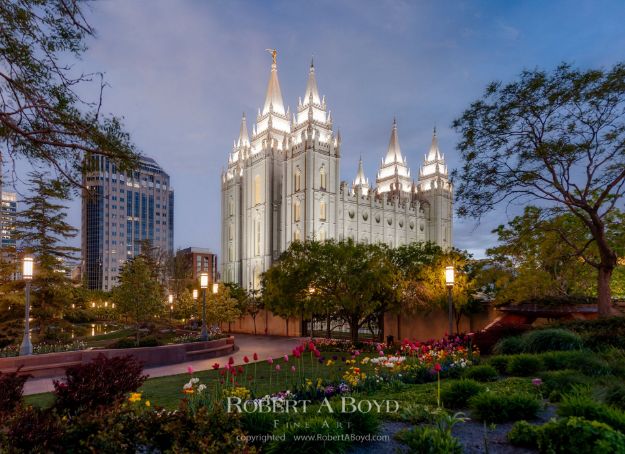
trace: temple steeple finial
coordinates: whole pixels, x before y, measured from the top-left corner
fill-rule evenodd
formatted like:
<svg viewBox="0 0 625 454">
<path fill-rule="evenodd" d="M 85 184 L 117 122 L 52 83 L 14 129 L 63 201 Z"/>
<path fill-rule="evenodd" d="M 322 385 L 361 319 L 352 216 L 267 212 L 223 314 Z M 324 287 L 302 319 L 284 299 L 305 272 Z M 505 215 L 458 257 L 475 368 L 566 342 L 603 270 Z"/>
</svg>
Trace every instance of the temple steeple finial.
<svg viewBox="0 0 625 454">
<path fill-rule="evenodd" d="M 276 49 L 265 49 L 272 54 L 272 63 L 270 77 L 268 84 L 266 97 L 263 109 L 262 110 L 262 116 L 271 111 L 281 115 L 286 115 L 277 73 L 277 53 Z"/>
<path fill-rule="evenodd" d="M 239 138 L 238 137 L 237 145 L 238 147 L 249 146 L 250 144 L 249 136 L 247 127 L 246 122 L 246 117 L 245 112 L 243 112 L 241 122 Z"/>
</svg>

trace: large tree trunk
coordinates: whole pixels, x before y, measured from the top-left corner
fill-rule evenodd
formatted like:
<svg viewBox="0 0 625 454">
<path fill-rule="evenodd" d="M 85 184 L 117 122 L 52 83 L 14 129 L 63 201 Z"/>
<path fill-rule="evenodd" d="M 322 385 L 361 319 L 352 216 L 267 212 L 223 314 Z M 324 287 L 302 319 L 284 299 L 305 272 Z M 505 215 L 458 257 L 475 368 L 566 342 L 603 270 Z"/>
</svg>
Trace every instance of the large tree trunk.
<svg viewBox="0 0 625 454">
<path fill-rule="evenodd" d="M 597 288 L 598 294 L 598 313 L 600 317 L 607 317 L 613 315 L 611 296 L 611 290 L 610 283 L 613 270 L 613 267 L 600 267 L 598 270 L 598 284 Z"/>
</svg>

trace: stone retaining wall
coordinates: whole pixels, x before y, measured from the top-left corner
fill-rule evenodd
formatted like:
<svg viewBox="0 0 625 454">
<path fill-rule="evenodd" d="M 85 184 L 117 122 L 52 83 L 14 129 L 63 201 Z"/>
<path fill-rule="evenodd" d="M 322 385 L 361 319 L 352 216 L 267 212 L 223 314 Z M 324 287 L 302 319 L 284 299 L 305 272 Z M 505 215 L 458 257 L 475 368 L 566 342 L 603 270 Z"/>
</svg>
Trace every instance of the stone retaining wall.
<svg viewBox="0 0 625 454">
<path fill-rule="evenodd" d="M 150 367 L 204 359 L 230 354 L 235 350 L 234 336 L 205 342 L 197 342 L 151 347 L 145 347 L 122 349 L 99 349 L 68 352 L 52 353 L 4 358 L 0 358 L 0 372 L 13 372 L 22 365 L 21 373 L 30 374 L 38 378 L 59 376 L 64 374 L 67 367 L 74 365 L 87 363 L 97 356 L 102 354 L 110 358 L 120 356 L 131 355 L 143 362 L 144 367 Z"/>
</svg>

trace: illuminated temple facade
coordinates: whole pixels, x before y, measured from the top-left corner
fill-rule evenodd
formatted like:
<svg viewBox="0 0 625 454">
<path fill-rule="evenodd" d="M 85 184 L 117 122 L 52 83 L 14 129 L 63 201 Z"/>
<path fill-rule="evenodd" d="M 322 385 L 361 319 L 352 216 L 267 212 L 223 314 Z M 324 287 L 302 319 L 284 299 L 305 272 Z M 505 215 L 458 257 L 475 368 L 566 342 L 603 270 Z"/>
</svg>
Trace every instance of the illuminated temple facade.
<svg viewBox="0 0 625 454">
<path fill-rule="evenodd" d="M 413 177 L 400 147 L 397 123 L 393 120 L 388 148 L 381 163 L 373 186 L 365 176 L 361 159 L 354 179 L 350 184 L 340 180 L 341 136 L 333 130 L 333 121 L 325 99 L 319 95 L 314 66 L 311 62 L 305 91 L 294 113 L 284 106 L 274 53 L 265 100 L 249 135 L 245 113 L 242 118 L 238 136 L 229 155 L 227 168 L 222 175 L 222 279 L 250 289 L 259 288 L 261 275 L 293 241 L 311 239 L 322 241 L 328 239 L 345 240 L 349 238 L 363 243 L 383 243 L 395 247 L 413 242 L 434 242 L 445 248 L 452 246 L 452 188 L 444 158 L 439 149 L 435 130 L 417 178 Z"/>
</svg>

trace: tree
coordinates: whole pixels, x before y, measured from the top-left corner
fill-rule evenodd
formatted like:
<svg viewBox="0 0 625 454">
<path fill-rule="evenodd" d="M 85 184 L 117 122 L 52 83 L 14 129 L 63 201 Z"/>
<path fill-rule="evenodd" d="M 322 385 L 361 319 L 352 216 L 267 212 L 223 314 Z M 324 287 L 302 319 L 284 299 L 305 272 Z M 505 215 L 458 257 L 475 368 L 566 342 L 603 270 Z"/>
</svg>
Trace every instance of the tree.
<svg viewBox="0 0 625 454">
<path fill-rule="evenodd" d="M 134 322 L 136 326 L 136 341 L 138 346 L 140 325 L 163 311 L 164 307 L 163 292 L 163 288 L 155 277 L 153 270 L 143 256 L 137 256 L 125 262 L 118 277 L 119 285 L 113 289 L 113 299 L 117 306 L 119 312 L 131 318 Z"/>
<path fill-rule="evenodd" d="M 249 314 L 253 321 L 254 333 L 256 336 L 257 332 L 256 319 L 261 310 L 263 310 L 264 306 L 259 290 L 255 289 L 249 292 L 246 308 L 246 313 Z"/>
<path fill-rule="evenodd" d="M 577 70 L 564 63 L 551 73 L 540 71 L 523 71 L 518 80 L 505 85 L 499 82 L 491 83 L 482 98 L 474 102 L 452 125 L 463 135 L 458 147 L 462 155 L 463 163 L 456 192 L 460 215 L 480 217 L 502 202 L 539 201 L 547 218 L 569 212 L 578 218 L 590 235 L 584 244 L 576 244 L 566 230 L 558 229 L 561 240 L 572 248 L 576 254 L 597 270 L 598 311 L 602 317 L 611 314 L 611 277 L 618 260 L 616 245 L 609 241 L 607 222 L 612 212 L 622 200 L 625 189 L 625 64 L 621 63 L 608 70 Z M 588 252 L 593 244 L 597 252 L 597 257 L 591 257 Z"/>
<path fill-rule="evenodd" d="M 25 209 L 19 213 L 15 225 L 16 237 L 26 252 L 34 254 L 36 266 L 32 284 L 33 302 L 33 314 L 38 319 L 41 335 L 45 334 L 44 322 L 56 317 L 69 300 L 67 292 L 68 281 L 65 275 L 66 267 L 63 261 L 74 259 L 79 249 L 65 244 L 66 240 L 76 237 L 78 230 L 66 222 L 67 207 L 61 203 L 69 198 L 69 183 L 56 179 L 49 179 L 45 174 L 38 172 L 31 172 L 29 182 L 34 191 L 23 199 Z"/>
<path fill-rule="evenodd" d="M 207 301 L 207 308 L 206 317 L 208 325 L 209 324 L 231 323 L 241 317 L 241 313 L 238 306 L 238 302 L 236 298 L 232 297 L 230 288 L 225 286 L 220 286 L 218 294 L 211 294 L 210 301 Z"/>
<path fill-rule="evenodd" d="M 82 159 L 87 155 L 95 153 L 109 157 L 122 172 L 136 166 L 138 160 L 127 133 L 123 131 L 120 119 L 101 114 L 103 83 L 101 74 L 77 74 L 67 57 L 78 59 L 86 49 L 85 40 L 95 32 L 85 20 L 79 0 L 7 0 L 0 3 L 0 94 L 0 136 L 11 159 L 24 158 L 36 166 L 51 166 L 63 180 L 81 187 L 80 177 L 88 160 Z M 95 79 L 99 80 L 97 97 L 91 102 L 81 99 L 78 92 L 85 93 L 86 85 Z"/>
<path fill-rule="evenodd" d="M 193 317 L 198 317 L 199 315 L 197 302 L 193 298 L 192 294 L 189 290 L 185 288 L 176 295 L 174 292 L 173 316 L 175 319 L 180 320 L 184 319 L 187 320 Z"/>
</svg>

